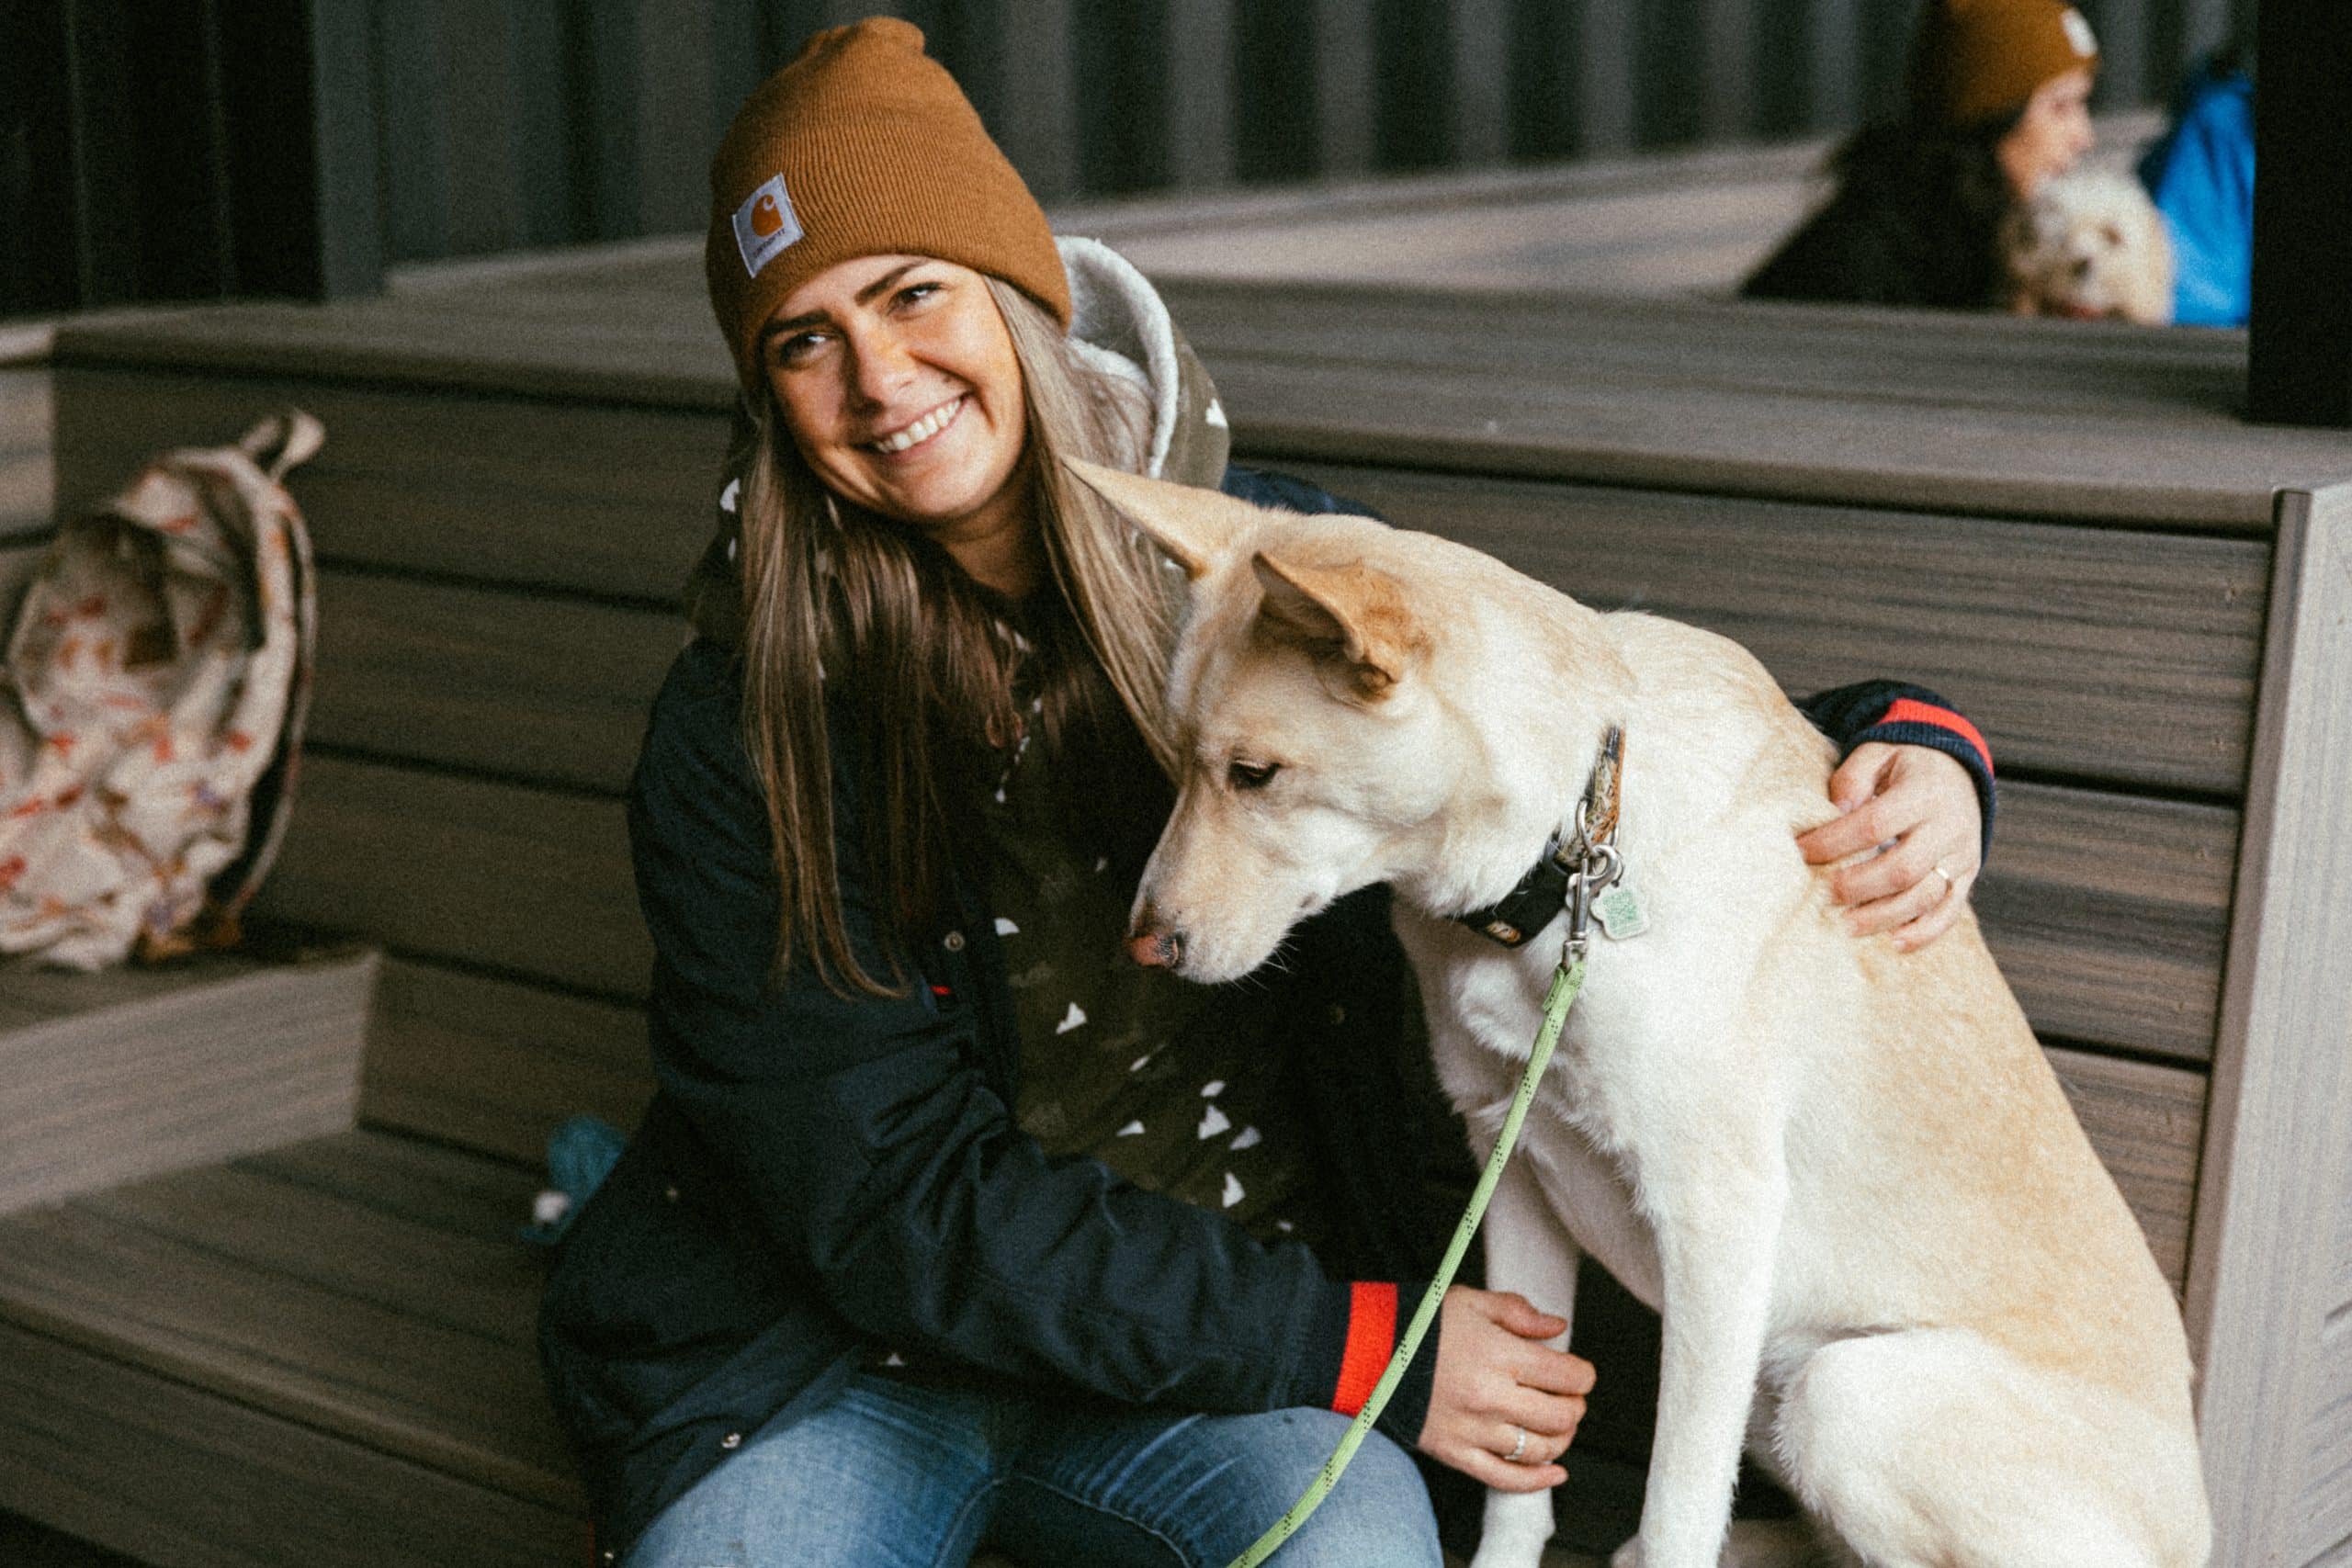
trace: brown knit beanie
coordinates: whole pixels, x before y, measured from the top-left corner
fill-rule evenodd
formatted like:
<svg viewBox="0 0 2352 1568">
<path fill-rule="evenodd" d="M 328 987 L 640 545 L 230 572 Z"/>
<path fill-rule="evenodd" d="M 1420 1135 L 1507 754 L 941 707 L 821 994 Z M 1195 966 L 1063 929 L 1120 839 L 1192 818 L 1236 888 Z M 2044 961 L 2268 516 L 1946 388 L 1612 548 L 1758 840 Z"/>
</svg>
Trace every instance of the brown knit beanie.
<svg viewBox="0 0 2352 1568">
<path fill-rule="evenodd" d="M 815 34 L 797 58 L 756 87 L 732 121 L 711 164 L 712 203 L 705 265 L 712 308 L 748 393 L 764 378 L 756 354 L 760 330 L 789 294 L 808 279 L 845 259 L 899 253 L 936 257 L 1002 278 L 1035 297 L 1067 327 L 1071 312 L 1069 285 L 1051 231 L 1037 203 L 945 69 L 924 54 L 922 32 L 901 19 L 874 18 Z"/>
<path fill-rule="evenodd" d="M 1929 0 L 1915 36 L 1908 83 L 1915 109 L 1923 117 L 1954 127 L 1967 126 L 2021 109 L 2041 84 L 2075 68 L 2096 68 L 2098 56 L 2095 36 L 2083 14 L 2060 0 Z"/>
</svg>

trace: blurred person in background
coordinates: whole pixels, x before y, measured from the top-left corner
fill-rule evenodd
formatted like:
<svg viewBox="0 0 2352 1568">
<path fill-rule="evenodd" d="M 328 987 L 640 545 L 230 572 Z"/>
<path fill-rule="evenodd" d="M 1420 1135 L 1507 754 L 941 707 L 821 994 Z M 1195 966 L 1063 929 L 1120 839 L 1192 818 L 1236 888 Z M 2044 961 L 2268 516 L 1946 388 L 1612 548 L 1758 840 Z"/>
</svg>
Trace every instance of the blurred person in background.
<svg viewBox="0 0 2352 1568">
<path fill-rule="evenodd" d="M 2057 0 L 1929 0 L 1912 44 L 1904 118 L 1865 128 L 1832 161 L 1838 188 L 1742 286 L 1746 298 L 1962 309 L 1985 309 L 1999 303 L 2006 285 L 1996 243 L 2005 217 L 2080 161 L 2095 143 L 2087 106 L 2098 61 L 2096 37 L 2081 13 Z"/>
</svg>

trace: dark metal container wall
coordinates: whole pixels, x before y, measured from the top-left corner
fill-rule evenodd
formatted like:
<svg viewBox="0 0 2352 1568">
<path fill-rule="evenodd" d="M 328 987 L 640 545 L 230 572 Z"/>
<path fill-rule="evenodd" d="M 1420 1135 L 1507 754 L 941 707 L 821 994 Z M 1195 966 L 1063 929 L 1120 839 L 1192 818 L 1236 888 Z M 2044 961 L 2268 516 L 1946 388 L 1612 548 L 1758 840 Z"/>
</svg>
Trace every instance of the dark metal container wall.
<svg viewBox="0 0 2352 1568">
<path fill-rule="evenodd" d="M 1046 201 L 1164 188 L 1196 189 L 1791 137 L 1854 126 L 1893 102 L 1916 5 L 1905 0 L 196 0 L 164 7 L 123 0 L 0 0 L 0 316 L 144 299 L 265 294 L 328 296 L 372 290 L 388 265 L 696 229 L 703 220 L 705 160 L 736 103 L 815 28 L 891 8 L 922 27 L 1031 184 Z M 2251 0 L 2078 0 L 2104 39 L 2103 107 L 2164 100 L 2185 65 L 2250 20 Z"/>
</svg>

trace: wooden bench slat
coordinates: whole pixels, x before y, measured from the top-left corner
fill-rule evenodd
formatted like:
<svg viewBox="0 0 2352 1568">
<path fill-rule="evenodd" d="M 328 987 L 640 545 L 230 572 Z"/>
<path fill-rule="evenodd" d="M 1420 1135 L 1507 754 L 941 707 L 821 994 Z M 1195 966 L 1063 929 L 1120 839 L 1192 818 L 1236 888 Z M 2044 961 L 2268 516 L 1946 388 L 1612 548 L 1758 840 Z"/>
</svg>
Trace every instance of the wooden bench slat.
<svg viewBox="0 0 2352 1568">
<path fill-rule="evenodd" d="M 2260 542 L 1675 496 L 1603 488 L 1485 480 L 1307 464 L 1307 476 L 1407 526 L 1440 531 L 1575 592 L 1597 608 L 1637 607 L 1690 620 L 1745 642 L 1794 691 L 1820 690 L 1863 674 L 1899 673 L 1943 690 L 1985 729 L 2001 765 L 2134 784 L 2233 795 L 2244 780 L 2267 562 Z M 329 570 L 323 576 L 321 671 L 311 728 L 315 741 L 605 790 L 624 784 L 651 696 L 686 629 L 674 613 L 485 587 Z M 1838 592 L 1823 591 L 1824 562 L 1836 562 Z"/>
<path fill-rule="evenodd" d="M 594 1114 L 624 1129 L 634 1127 L 651 1089 L 642 1010 L 418 963 L 391 961 L 384 968 L 363 1077 L 359 1113 L 365 1122 L 409 1130 L 538 1167 L 551 1129 L 571 1114 Z"/>
<path fill-rule="evenodd" d="M 222 1238 L 164 1235 L 126 1216 L 78 1202 L 0 1222 L 0 1319 L 467 1479 L 562 1508 L 574 1506 L 579 1494 L 534 1360 L 514 1345 L 442 1326 L 309 1280 L 256 1270 L 221 1248 Z M 335 1259 L 365 1254 L 385 1228 L 355 1208 Z M 529 1292 L 531 1262 L 517 1245 L 514 1290 Z M 175 1179 L 164 1178 L 154 1187 L 168 1195 Z"/>
<path fill-rule="evenodd" d="M 2256 541 L 1889 513 L 1308 464 L 1308 477 L 1406 526 L 1441 534 L 1487 552 L 1601 609 L 1637 608 L 1702 625 L 1746 644 L 1791 691 L 1814 692 L 1867 676 L 1893 675 L 1937 687 L 1985 731 L 2000 766 L 2231 795 L 2243 787 L 2267 592 L 2268 548 Z"/>
<path fill-rule="evenodd" d="M 2045 409 L 1961 409 L 1923 421 L 1919 410 L 1892 400 L 1758 393 L 1732 396 L 1675 381 L 1535 383 L 1469 369 L 1372 375 L 1362 365 L 1225 356 L 1209 362 L 1233 422 L 1237 452 L 1273 463 L 1324 460 L 1516 476 L 1899 508 L 2096 520 L 2121 516 L 2154 524 L 2267 535 L 2271 525 L 2270 490 L 2248 488 L 2227 470 L 2245 457 L 2242 426 L 2185 423 L 2153 443 L 2139 429 L 2104 438 L 2097 428 L 2055 418 Z M 2314 449 L 2280 456 L 2268 470 L 2279 484 L 2326 483 L 2343 460 L 2340 453 Z M 2004 452 L 1998 466 L 1984 461 L 1990 448 Z"/>
<path fill-rule="evenodd" d="M 159 445 L 231 441 L 264 412 L 294 402 L 325 423 L 327 446 L 291 480 L 322 559 L 672 603 L 709 537 L 729 426 L 725 411 L 680 412 L 447 392 L 428 397 L 360 386 L 302 380 L 207 380 L 196 377 L 60 368 L 57 386 L 64 428 L 74 433 L 57 451 L 59 497 L 80 504 L 117 490 Z"/>
<path fill-rule="evenodd" d="M 2208 1085 L 2204 1072 L 2053 1047 L 2046 1053 L 2088 1136 L 2139 1221 L 2161 1271 L 2178 1295 L 2184 1284 Z"/>
<path fill-rule="evenodd" d="M 578 1504 L 554 1505 L 460 1480 L 382 1451 L 370 1442 L 346 1440 L 93 1349 L 0 1321 L 0 1504 L 146 1562 L 198 1568 L 577 1568 L 586 1558 L 586 1530 Z"/>
<path fill-rule="evenodd" d="M 2219 807 L 2015 783 L 2002 785 L 1994 855 L 1973 897 L 1988 943 L 2041 1035 L 2111 1045 L 2202 1063 L 2211 1058 L 2239 830 L 2239 813 Z"/>
<path fill-rule="evenodd" d="M 369 1303 L 397 1315 L 526 1352 L 533 1344 L 537 1271 L 514 1233 L 527 1219 L 534 1183 L 524 1172 L 510 1172 L 505 1202 L 479 1202 L 461 1228 L 420 1221 L 348 1190 L 354 1183 L 315 1184 L 284 1179 L 268 1168 L 242 1161 L 177 1173 L 166 1181 L 138 1183 L 77 1201 L 91 1214 L 217 1256 L 254 1274 L 291 1280 L 327 1294 Z"/>
<path fill-rule="evenodd" d="M 211 958 L 161 970 L 123 969 L 94 976 L 43 970 L 19 961 L 0 966 L 0 1213 L 244 1152 L 260 1145 L 346 1130 L 352 1123 L 376 958 L 364 953 L 306 964 L 262 964 L 236 957 Z"/>
<path fill-rule="evenodd" d="M 398 950 L 501 968 L 590 991 L 641 997 L 649 976 L 650 952 L 635 908 L 621 802 L 319 754 L 307 758 L 295 814 L 279 861 L 255 906 L 266 915 L 305 926 L 368 930 Z"/>
<path fill-rule="evenodd" d="M 311 740 L 617 793 L 626 784 L 653 695 L 688 630 L 679 614 L 514 592 L 330 570 L 322 575 L 319 670 L 310 723 Z"/>
</svg>

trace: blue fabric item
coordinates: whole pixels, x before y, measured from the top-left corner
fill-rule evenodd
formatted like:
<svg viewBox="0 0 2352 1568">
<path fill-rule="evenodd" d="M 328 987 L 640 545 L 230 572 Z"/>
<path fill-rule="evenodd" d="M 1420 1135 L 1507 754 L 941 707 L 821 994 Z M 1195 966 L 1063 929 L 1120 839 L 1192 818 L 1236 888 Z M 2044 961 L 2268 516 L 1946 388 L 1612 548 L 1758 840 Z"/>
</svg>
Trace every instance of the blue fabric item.
<svg viewBox="0 0 2352 1568">
<path fill-rule="evenodd" d="M 1025 1562 L 1088 1563 L 1092 1568 L 1166 1568 L 1179 1562 L 1215 1568 L 1237 1557 L 1306 1490 L 1348 1426 L 1347 1417 L 1314 1408 L 1211 1416 L 913 1381 L 862 1371 L 820 1411 L 739 1438 L 729 1458 L 663 1511 L 627 1555 L 628 1568 L 746 1568 L 786 1563 L 800 1568 L 917 1568 L 967 1561 L 978 1547 L 994 1547 Z M 1413 1463 L 1396 1443 L 1372 1433 L 1343 1483 L 1279 1553 L 1283 1568 L 1438 1568 L 1442 1559 L 1430 1499 Z"/>
<path fill-rule="evenodd" d="M 534 1223 L 521 1227 L 522 1240 L 549 1248 L 560 1244 L 574 1219 L 618 1160 L 627 1140 L 621 1130 L 596 1117 L 582 1114 L 566 1119 L 549 1136 L 547 1156 L 550 1187 L 570 1198 L 570 1208 L 553 1224 Z"/>
<path fill-rule="evenodd" d="M 2182 93 L 2173 127 L 2143 155 L 2138 173 L 2172 231 L 2177 264 L 2175 319 L 2179 325 L 2244 326 L 2250 314 L 2255 165 L 2253 84 L 2243 73 L 2208 63 L 2193 73 Z"/>
</svg>

